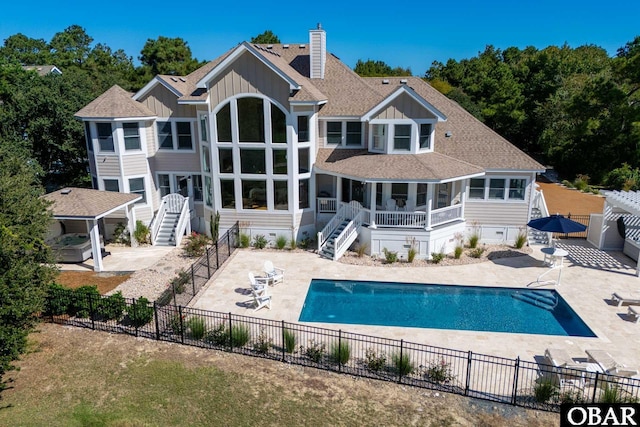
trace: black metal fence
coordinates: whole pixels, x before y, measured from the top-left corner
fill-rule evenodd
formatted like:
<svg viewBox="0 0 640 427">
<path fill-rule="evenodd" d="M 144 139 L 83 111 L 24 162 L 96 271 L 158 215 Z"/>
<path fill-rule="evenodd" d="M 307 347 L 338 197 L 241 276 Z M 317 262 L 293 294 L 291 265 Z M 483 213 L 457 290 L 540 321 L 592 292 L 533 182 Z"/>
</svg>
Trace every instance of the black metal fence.
<svg viewBox="0 0 640 427">
<path fill-rule="evenodd" d="M 131 335 L 254 356 L 300 365 L 457 394 L 496 402 L 549 411 L 559 411 L 560 403 L 627 402 L 639 400 L 640 380 L 583 370 L 555 367 L 544 364 L 450 349 L 393 339 L 383 338 L 280 321 L 202 310 L 176 305 L 162 305 L 144 300 L 121 299 L 96 295 L 76 295 L 71 290 L 51 290 L 45 318 L 51 322 Z"/>
<path fill-rule="evenodd" d="M 237 222 L 231 228 L 214 243 L 212 247 L 207 248 L 204 254 L 197 260 L 186 270 L 171 281 L 170 286 L 157 298 L 156 303 L 160 305 L 165 305 L 169 304 L 187 306 L 212 276 L 224 263 L 238 247 L 239 233 L 239 225 Z"/>
<path fill-rule="evenodd" d="M 590 215 L 573 215 L 570 213 L 562 215 L 572 220 L 582 224 L 588 228 L 583 232 L 569 233 L 554 233 L 553 236 L 555 238 L 582 238 L 586 239 L 587 237 L 590 220 Z"/>
</svg>

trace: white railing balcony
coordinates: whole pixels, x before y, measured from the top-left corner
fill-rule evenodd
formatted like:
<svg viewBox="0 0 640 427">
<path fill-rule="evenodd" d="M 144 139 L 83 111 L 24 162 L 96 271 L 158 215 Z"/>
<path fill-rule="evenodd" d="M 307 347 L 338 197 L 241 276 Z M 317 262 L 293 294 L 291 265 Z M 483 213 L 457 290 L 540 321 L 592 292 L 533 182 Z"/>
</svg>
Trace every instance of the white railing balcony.
<svg viewBox="0 0 640 427">
<path fill-rule="evenodd" d="M 317 200 L 317 213 L 335 213 L 337 206 L 337 199 L 335 198 L 319 197 L 315 200 Z"/>
<path fill-rule="evenodd" d="M 431 212 L 431 227 L 435 226 L 460 219 L 462 218 L 462 204 L 455 205 L 442 208 L 438 209 Z"/>
<path fill-rule="evenodd" d="M 426 212 L 417 211 L 415 212 L 389 211 L 376 211 L 375 216 L 375 226 L 380 227 L 415 228 L 425 228 L 427 216 Z"/>
</svg>

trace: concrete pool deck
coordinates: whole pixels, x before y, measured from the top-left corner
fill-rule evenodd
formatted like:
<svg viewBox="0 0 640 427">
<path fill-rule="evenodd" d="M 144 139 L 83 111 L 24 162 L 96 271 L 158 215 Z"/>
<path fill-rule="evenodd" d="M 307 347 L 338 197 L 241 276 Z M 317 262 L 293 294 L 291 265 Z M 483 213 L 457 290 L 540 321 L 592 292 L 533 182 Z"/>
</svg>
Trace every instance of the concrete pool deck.
<svg viewBox="0 0 640 427">
<path fill-rule="evenodd" d="M 349 265 L 324 259 L 312 253 L 239 249 L 220 271 L 215 274 L 191 305 L 195 308 L 297 323 L 311 279 L 335 279 L 514 287 L 525 287 L 550 268 L 543 266 L 542 247 L 534 246 L 532 254 L 460 266 L 402 267 L 378 267 Z M 616 361 L 633 368 L 640 368 L 640 325 L 629 321 L 626 316 L 627 308 L 610 305 L 609 300 L 613 292 L 629 295 L 640 295 L 640 278 L 636 277 L 635 263 L 620 252 L 604 252 L 596 250 L 583 240 L 562 240 L 556 244 L 570 254 L 565 258 L 560 285 L 554 287 L 598 337 L 593 338 L 448 330 L 299 322 L 307 325 L 396 339 L 497 356 L 535 361 L 542 357 L 546 348 L 564 348 L 573 358 L 586 359 L 586 349 L 606 349 Z M 261 276 L 264 260 L 271 260 L 275 266 L 285 269 L 285 282 L 269 288 L 272 295 L 272 308 L 253 312 L 249 290 L 248 271 Z M 558 277 L 555 270 L 544 277 L 553 280 Z"/>
</svg>

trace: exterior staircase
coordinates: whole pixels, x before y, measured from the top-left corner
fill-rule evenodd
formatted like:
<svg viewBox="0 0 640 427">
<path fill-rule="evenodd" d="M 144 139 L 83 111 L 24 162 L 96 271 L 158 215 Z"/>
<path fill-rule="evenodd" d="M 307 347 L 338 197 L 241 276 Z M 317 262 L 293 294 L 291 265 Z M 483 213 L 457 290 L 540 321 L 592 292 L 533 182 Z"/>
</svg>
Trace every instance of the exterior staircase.
<svg viewBox="0 0 640 427">
<path fill-rule="evenodd" d="M 324 257 L 333 260 L 335 255 L 335 240 L 342 232 L 347 226 L 351 220 L 345 219 L 336 228 L 328 238 L 325 243 L 322 247 L 319 254 Z"/>
<path fill-rule="evenodd" d="M 180 217 L 180 213 L 173 213 L 167 212 L 164 216 L 160 225 L 156 238 L 155 244 L 158 246 L 176 246 L 176 228 L 178 224 Z"/>
<path fill-rule="evenodd" d="M 547 232 L 540 231 L 530 227 L 528 227 L 528 239 L 529 245 L 540 245 L 549 246 L 549 233 Z M 542 211 L 539 208 L 535 207 L 531 211 L 531 220 L 543 217 Z"/>
</svg>

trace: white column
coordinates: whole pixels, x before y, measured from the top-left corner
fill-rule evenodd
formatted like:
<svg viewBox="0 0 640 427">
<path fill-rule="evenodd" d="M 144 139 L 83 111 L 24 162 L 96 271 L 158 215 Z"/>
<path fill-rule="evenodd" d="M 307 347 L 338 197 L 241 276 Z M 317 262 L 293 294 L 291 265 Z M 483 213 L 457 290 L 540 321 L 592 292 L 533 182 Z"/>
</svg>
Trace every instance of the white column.
<svg viewBox="0 0 640 427">
<path fill-rule="evenodd" d="M 87 224 L 88 234 L 90 235 L 92 248 L 92 252 L 94 263 L 94 271 L 99 272 L 103 271 L 102 255 L 101 251 L 100 242 L 100 238 L 98 224 L 97 220 L 93 219 L 91 220 L 87 220 Z"/>
<path fill-rule="evenodd" d="M 431 213 L 433 209 L 433 204 L 435 184 L 428 184 L 427 194 L 426 213 L 426 223 L 425 230 L 430 230 L 432 229 L 431 222 Z"/>
<path fill-rule="evenodd" d="M 376 227 L 375 221 L 376 209 L 377 200 L 376 199 L 376 193 L 377 183 L 373 182 L 371 183 L 370 184 L 370 228 L 375 229 Z"/>
<path fill-rule="evenodd" d="M 342 177 L 337 176 L 339 177 L 336 177 L 336 213 L 339 209 L 342 198 Z"/>
</svg>

